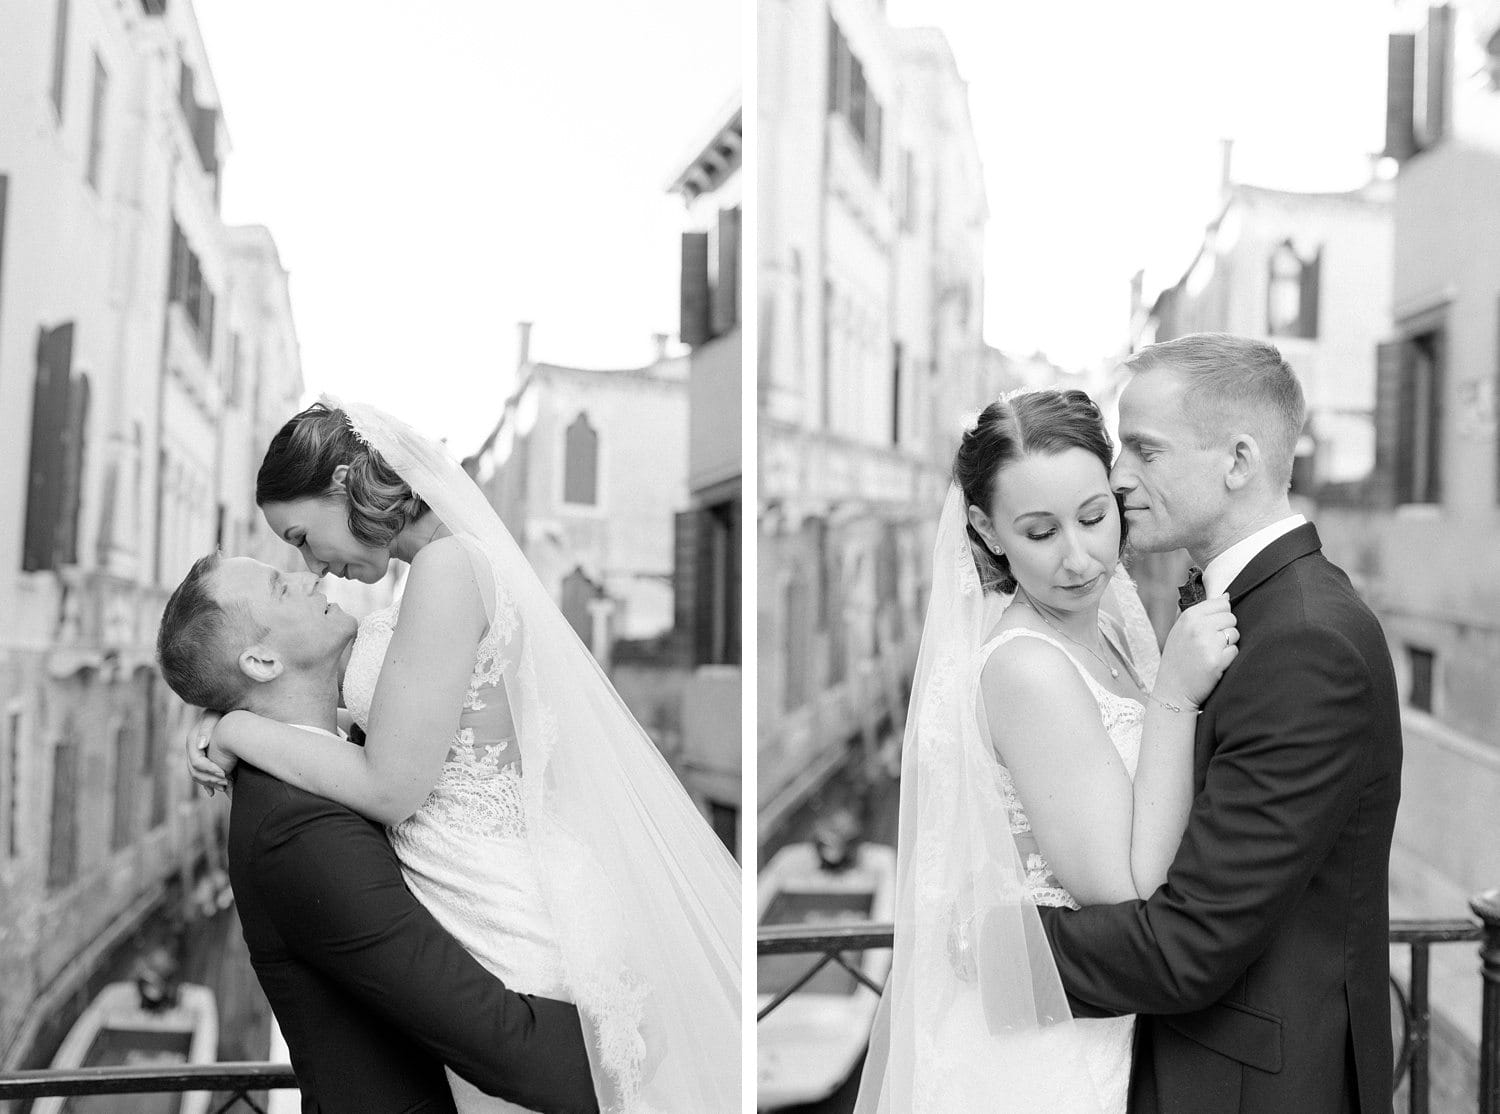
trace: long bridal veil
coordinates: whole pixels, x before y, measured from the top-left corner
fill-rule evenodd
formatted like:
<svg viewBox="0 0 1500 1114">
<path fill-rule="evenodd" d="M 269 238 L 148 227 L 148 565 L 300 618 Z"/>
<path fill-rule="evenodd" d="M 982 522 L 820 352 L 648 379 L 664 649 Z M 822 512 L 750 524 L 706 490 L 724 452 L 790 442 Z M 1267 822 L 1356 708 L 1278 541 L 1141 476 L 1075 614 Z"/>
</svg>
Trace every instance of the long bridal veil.
<svg viewBox="0 0 1500 1114">
<path fill-rule="evenodd" d="M 945 500 L 934 552 L 933 579 L 904 736 L 901 774 L 894 948 L 891 973 L 878 1007 L 855 1114 L 973 1114 L 979 1112 L 1103 1114 L 1088 1071 L 1081 1031 L 1073 1020 L 1036 908 L 1027 895 L 1025 864 L 1012 837 L 994 753 L 980 726 L 977 704 L 976 654 L 1012 598 L 984 591 L 968 540 L 965 500 L 955 484 Z M 1132 585 L 1126 593 L 1139 615 L 1125 624 L 1137 662 L 1156 648 Z"/>
<path fill-rule="evenodd" d="M 528 837 L 561 950 L 565 983 L 583 1018 L 595 1086 L 602 1111 L 626 1114 L 740 1110 L 741 1050 L 740 876 L 738 867 L 694 807 L 674 774 L 557 608 L 509 532 L 473 481 L 442 447 L 376 407 L 323 396 L 325 406 L 343 411 L 353 431 L 405 480 L 454 534 L 472 539 L 487 558 L 497 586 L 493 620 L 503 634 L 500 665 L 517 730 Z"/>
</svg>

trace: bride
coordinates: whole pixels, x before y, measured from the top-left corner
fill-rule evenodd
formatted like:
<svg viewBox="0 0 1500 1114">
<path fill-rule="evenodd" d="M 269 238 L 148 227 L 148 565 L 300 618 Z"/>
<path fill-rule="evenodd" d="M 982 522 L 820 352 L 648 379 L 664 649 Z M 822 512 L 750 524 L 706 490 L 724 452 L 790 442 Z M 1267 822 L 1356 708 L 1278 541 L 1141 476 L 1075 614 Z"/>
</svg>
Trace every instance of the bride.
<svg viewBox="0 0 1500 1114">
<path fill-rule="evenodd" d="M 1108 480 L 1113 449 L 1098 408 L 1082 391 L 1021 393 L 990 404 L 962 438 L 938 532 L 931 592 L 903 754 L 893 966 L 877 1015 L 856 1109 L 861 1114 L 996 1111 L 1125 1114 L 1134 1018 L 1072 1019 L 1035 907 L 1119 902 L 1147 896 L 1162 883 L 1184 830 L 1191 802 L 1195 713 L 1235 654 L 1237 634 L 1226 596 L 1213 597 L 1183 612 L 1160 654 L 1140 600 L 1120 565 L 1123 519 Z"/>
<path fill-rule="evenodd" d="M 268 524 L 315 572 L 376 583 L 394 558 L 411 566 L 400 602 L 361 621 L 342 682 L 345 705 L 367 735 L 364 748 L 235 710 L 209 726 L 217 752 L 385 823 L 410 888 L 456 938 L 512 989 L 574 1002 L 580 1010 L 600 1109 L 623 1114 L 740 1109 L 739 871 L 552 601 L 482 493 L 442 448 L 376 407 L 326 398 L 290 419 L 271 442 L 257 480 L 257 500 Z M 457 1108 L 475 1114 L 521 1109 L 482 1093 L 449 1071 Z M 207 785 L 223 785 L 223 768 L 193 753 L 194 776 Z"/>
</svg>

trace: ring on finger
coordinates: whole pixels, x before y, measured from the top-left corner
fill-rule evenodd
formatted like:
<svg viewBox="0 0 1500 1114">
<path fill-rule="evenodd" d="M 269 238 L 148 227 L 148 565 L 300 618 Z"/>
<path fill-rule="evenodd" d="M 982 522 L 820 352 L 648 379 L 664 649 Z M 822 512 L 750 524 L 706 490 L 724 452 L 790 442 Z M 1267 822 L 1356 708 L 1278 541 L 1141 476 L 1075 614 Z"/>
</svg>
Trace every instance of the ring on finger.
<svg viewBox="0 0 1500 1114">
<path fill-rule="evenodd" d="M 1225 639 L 1225 647 L 1231 646 L 1233 638 L 1232 629 L 1225 629 L 1224 633 Z"/>
</svg>

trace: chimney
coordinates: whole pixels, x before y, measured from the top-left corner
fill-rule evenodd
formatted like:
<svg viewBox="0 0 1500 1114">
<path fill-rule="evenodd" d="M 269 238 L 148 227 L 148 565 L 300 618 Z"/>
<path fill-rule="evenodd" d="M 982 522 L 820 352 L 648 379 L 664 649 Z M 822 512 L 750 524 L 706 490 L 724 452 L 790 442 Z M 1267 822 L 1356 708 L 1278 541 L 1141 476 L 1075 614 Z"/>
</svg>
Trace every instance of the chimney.
<svg viewBox="0 0 1500 1114">
<path fill-rule="evenodd" d="M 1130 281 L 1130 312 L 1132 321 L 1143 307 L 1143 292 L 1144 270 L 1140 269 L 1133 274 Z"/>
<path fill-rule="evenodd" d="M 667 359 L 667 346 L 670 338 L 670 334 L 660 332 L 652 333 L 652 339 L 654 347 L 654 358 L 655 362 L 661 362 Z"/>
<path fill-rule="evenodd" d="M 523 321 L 518 323 L 518 347 L 517 366 L 518 370 L 524 368 L 530 361 L 530 336 L 533 322 Z"/>
<path fill-rule="evenodd" d="M 1232 162 L 1234 139 L 1225 137 L 1220 139 L 1221 153 L 1221 174 L 1220 185 L 1222 194 L 1227 194 L 1233 183 L 1232 172 Z"/>
</svg>

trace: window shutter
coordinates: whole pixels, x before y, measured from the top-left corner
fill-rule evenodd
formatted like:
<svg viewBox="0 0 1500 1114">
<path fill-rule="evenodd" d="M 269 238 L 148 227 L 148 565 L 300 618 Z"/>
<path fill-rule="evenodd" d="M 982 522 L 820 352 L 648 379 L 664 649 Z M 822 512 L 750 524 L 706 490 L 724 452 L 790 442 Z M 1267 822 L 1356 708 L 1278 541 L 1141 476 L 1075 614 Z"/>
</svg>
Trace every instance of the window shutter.
<svg viewBox="0 0 1500 1114">
<path fill-rule="evenodd" d="M 697 565 L 698 555 L 699 511 L 685 510 L 674 514 L 674 562 L 673 577 L 674 599 L 674 629 L 679 650 L 691 665 L 695 664 L 696 638 L 694 624 L 697 611 L 698 572 Z"/>
<path fill-rule="evenodd" d="M 67 51 L 68 44 L 69 6 L 68 0 L 58 0 L 56 7 L 56 19 L 54 33 L 54 49 L 52 79 L 50 96 L 59 120 L 62 118 L 66 85 Z"/>
<path fill-rule="evenodd" d="M 828 72 L 827 93 L 827 110 L 830 115 L 839 109 L 840 77 L 841 34 L 836 21 L 830 11 L 828 19 L 828 40 L 827 63 Z"/>
<path fill-rule="evenodd" d="M 741 614 L 742 604 L 742 508 L 738 496 L 729 499 L 722 512 L 727 532 L 726 541 L 727 585 L 721 605 L 725 610 L 725 643 L 722 660 L 729 664 L 741 664 L 742 642 Z"/>
<path fill-rule="evenodd" d="M 1391 34 L 1388 39 L 1388 56 L 1386 133 L 1384 155 L 1401 160 L 1408 158 L 1417 151 L 1414 129 L 1414 112 L 1415 35 L 1407 34 Z"/>
<path fill-rule="evenodd" d="M 1299 335 L 1305 338 L 1317 338 L 1319 329 L 1320 279 L 1323 250 L 1321 246 L 1312 259 L 1302 264 L 1300 290 Z"/>
<path fill-rule="evenodd" d="M 1417 365 L 1418 353 L 1414 344 L 1409 340 L 1401 345 L 1395 393 L 1396 403 L 1397 439 L 1395 449 L 1395 501 L 1398 505 L 1412 502 L 1417 498 L 1415 458 L 1416 451 L 1414 422 L 1417 398 Z"/>
<path fill-rule="evenodd" d="M 695 585 L 692 620 L 693 628 L 692 649 L 692 664 L 696 666 L 718 661 L 716 639 L 717 627 L 715 609 L 720 603 L 717 580 L 722 570 L 719 564 L 722 531 L 708 511 L 700 509 L 696 512 L 698 520 L 695 530 Z"/>
<path fill-rule="evenodd" d="M 1439 328 L 1432 334 L 1431 343 L 1432 374 L 1428 410 L 1428 428 L 1426 442 L 1428 454 L 1428 485 L 1425 502 L 1441 503 L 1443 490 L 1443 449 L 1444 405 L 1446 390 L 1446 328 Z"/>
<path fill-rule="evenodd" d="M 713 292 L 712 329 L 714 336 L 720 336 L 733 329 L 739 320 L 739 261 L 740 209 L 737 207 L 718 211 L 716 273 Z"/>
<path fill-rule="evenodd" d="M 1426 100 L 1421 141 L 1423 147 L 1430 146 L 1443 138 L 1447 130 L 1448 109 L 1451 98 L 1451 75 L 1453 8 L 1444 5 L 1428 8 L 1425 64 L 1426 70 Z"/>
<path fill-rule="evenodd" d="M 711 339 L 711 294 L 708 275 L 708 234 L 704 232 L 686 232 L 682 234 L 681 257 L 680 321 L 679 336 L 683 343 L 693 348 Z"/>
<path fill-rule="evenodd" d="M 56 564 L 55 541 L 63 491 L 63 433 L 67 420 L 73 334 L 73 323 L 69 322 L 50 330 L 43 328 L 40 332 L 37 355 L 37 372 L 33 408 L 25 534 L 23 549 L 23 571 L 36 571 L 54 568 Z"/>
<path fill-rule="evenodd" d="M 48 891 L 55 890 L 71 884 L 76 874 L 77 852 L 77 791 L 78 769 L 76 744 L 69 739 L 58 743 L 54 750 L 52 808 L 51 813 L 47 884 Z M 71 723 L 64 728 L 71 733 Z"/>
<path fill-rule="evenodd" d="M 1376 393 L 1374 418 L 1375 436 L 1375 464 L 1370 493 L 1370 501 L 1375 507 L 1390 508 L 1396 504 L 1396 477 L 1401 425 L 1400 396 L 1404 342 L 1398 340 L 1377 344 Z"/>
<path fill-rule="evenodd" d="M 54 548 L 57 565 L 73 565 L 77 563 L 77 539 L 83 481 L 84 454 L 90 397 L 90 384 L 87 376 L 81 374 L 71 381 L 68 398 L 67 421 L 61 435 L 62 483 L 59 512 L 56 526 Z"/>
</svg>

